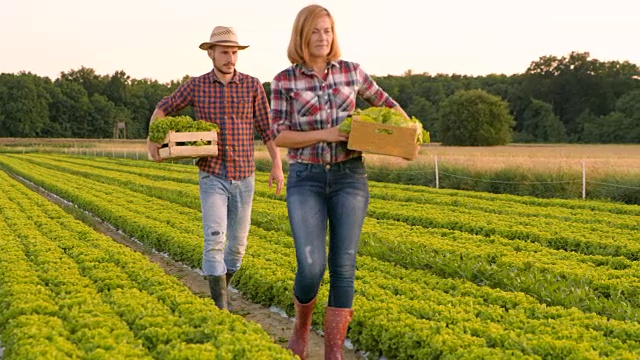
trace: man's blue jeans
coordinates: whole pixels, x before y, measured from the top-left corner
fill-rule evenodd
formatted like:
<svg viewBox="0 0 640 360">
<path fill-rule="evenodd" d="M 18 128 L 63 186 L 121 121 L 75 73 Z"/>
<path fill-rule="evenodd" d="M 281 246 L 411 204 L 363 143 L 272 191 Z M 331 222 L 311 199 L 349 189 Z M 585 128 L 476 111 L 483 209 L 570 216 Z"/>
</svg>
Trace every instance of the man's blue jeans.
<svg viewBox="0 0 640 360">
<path fill-rule="evenodd" d="M 240 268 L 247 244 L 247 239 L 250 227 L 252 202 L 255 186 L 255 176 L 236 181 L 218 177 L 199 170 L 199 188 L 201 204 L 204 236 L 204 244 L 202 268 L 204 275 L 220 276 L 228 272 L 235 272 Z"/>
<path fill-rule="evenodd" d="M 365 168 L 362 157 L 358 157 L 342 162 L 328 165 L 299 163 L 290 164 L 287 182 L 287 204 L 290 223 L 295 245 L 297 263 L 298 267 L 294 285 L 294 294 L 300 303 L 308 303 L 316 296 L 327 265 L 326 245 L 327 225 L 328 221 L 329 235 L 328 260 L 330 283 L 328 305 L 332 307 L 351 308 L 353 303 L 356 256 L 361 232 L 369 201 L 369 192 Z"/>
</svg>

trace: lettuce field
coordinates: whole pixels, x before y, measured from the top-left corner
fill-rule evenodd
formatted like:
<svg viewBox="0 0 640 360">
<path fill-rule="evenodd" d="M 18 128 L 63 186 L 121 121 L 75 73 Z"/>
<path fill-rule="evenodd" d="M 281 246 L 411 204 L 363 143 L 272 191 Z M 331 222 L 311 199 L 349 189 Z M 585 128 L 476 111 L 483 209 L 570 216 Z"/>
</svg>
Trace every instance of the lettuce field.
<svg viewBox="0 0 640 360">
<path fill-rule="evenodd" d="M 542 199 L 384 183 L 370 181 L 371 201 L 360 244 L 357 262 L 355 312 L 347 335 L 353 345 L 372 359 L 640 359 L 640 206 L 595 201 Z M 123 233 L 192 268 L 200 268 L 202 247 L 200 210 L 196 166 L 135 160 L 56 154 L 0 154 L 0 345 L 4 359 L 286 359 L 294 356 L 273 341 L 259 325 L 234 314 L 219 311 L 209 299 L 199 297 L 144 256 L 95 231 L 25 185 L 34 184 L 105 221 Z M 268 173 L 256 174 L 256 188 L 249 241 L 244 263 L 233 283 L 252 302 L 276 306 L 293 315 L 291 292 L 295 271 L 295 259 L 284 196 L 275 196 L 267 184 Z M 314 326 L 321 327 L 328 291 L 328 278 L 324 278 L 314 316 Z"/>
</svg>

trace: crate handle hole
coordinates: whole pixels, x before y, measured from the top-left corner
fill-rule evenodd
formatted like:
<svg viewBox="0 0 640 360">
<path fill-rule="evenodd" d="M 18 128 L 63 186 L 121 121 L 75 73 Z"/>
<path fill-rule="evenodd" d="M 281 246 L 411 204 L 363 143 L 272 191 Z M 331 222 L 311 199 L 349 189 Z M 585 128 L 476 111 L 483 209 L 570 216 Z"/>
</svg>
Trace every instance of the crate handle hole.
<svg viewBox="0 0 640 360">
<path fill-rule="evenodd" d="M 391 129 L 376 129 L 376 133 L 379 134 L 386 134 L 391 135 L 395 132 Z"/>
</svg>

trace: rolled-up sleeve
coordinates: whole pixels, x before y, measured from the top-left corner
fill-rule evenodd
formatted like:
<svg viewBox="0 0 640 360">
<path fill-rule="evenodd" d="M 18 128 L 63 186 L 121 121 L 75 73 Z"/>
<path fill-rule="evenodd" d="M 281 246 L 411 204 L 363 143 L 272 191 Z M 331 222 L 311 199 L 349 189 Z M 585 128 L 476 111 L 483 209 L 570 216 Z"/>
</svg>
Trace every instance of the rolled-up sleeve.
<svg viewBox="0 0 640 360">
<path fill-rule="evenodd" d="M 291 108 L 292 102 L 287 99 L 288 96 L 285 91 L 283 81 L 275 77 L 271 84 L 271 130 L 275 138 L 283 131 L 291 129 L 291 123 L 293 112 Z"/>
<path fill-rule="evenodd" d="M 373 79 L 356 64 L 356 72 L 358 81 L 360 85 L 358 92 L 361 97 L 373 106 L 383 106 L 391 108 L 398 106 L 398 103 L 389 96 L 385 91 L 381 89 Z"/>
<path fill-rule="evenodd" d="M 194 87 L 193 80 L 190 80 L 178 87 L 171 95 L 167 96 L 160 100 L 156 106 L 156 108 L 162 111 L 166 115 L 174 113 L 183 109 L 188 106 L 193 104 L 194 99 L 193 92 Z"/>
</svg>

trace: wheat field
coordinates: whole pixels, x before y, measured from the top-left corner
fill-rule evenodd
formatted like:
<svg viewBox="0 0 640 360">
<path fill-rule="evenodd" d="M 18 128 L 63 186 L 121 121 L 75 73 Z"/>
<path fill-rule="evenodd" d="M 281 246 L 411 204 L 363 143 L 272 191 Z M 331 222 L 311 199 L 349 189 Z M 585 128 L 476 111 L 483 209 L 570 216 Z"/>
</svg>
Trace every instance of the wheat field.
<svg viewBox="0 0 640 360">
<path fill-rule="evenodd" d="M 486 147 L 466 147 L 444 146 L 433 143 L 423 145 L 417 158 L 412 161 L 383 155 L 365 154 L 366 161 L 372 165 L 401 169 L 408 166 L 434 165 L 437 160 L 439 166 L 464 167 L 470 170 L 491 171 L 507 168 L 539 172 L 567 172 L 582 171 L 583 164 L 587 173 L 592 176 L 617 174 L 622 175 L 640 175 L 640 144 L 629 145 L 567 144 L 512 144 L 504 146 Z M 42 151 L 97 154 L 101 153 L 137 153 L 146 156 L 146 144 L 144 140 L 98 139 L 32 139 L 0 138 L 0 151 L 20 152 L 37 150 Z M 258 141 L 255 146 L 257 159 L 268 159 L 268 153 L 262 142 Z M 286 149 L 281 149 L 282 158 L 286 160 Z"/>
</svg>

